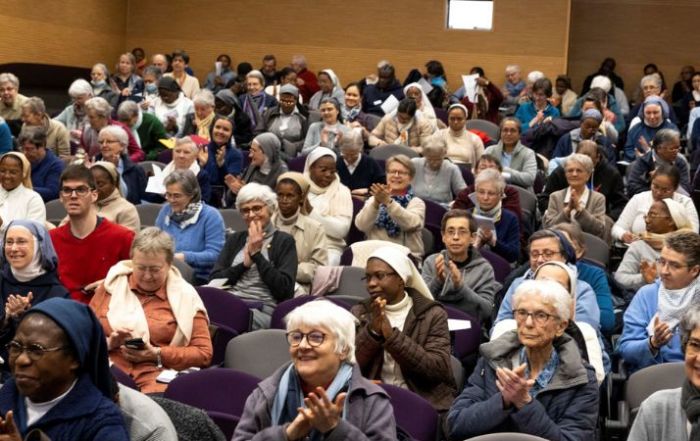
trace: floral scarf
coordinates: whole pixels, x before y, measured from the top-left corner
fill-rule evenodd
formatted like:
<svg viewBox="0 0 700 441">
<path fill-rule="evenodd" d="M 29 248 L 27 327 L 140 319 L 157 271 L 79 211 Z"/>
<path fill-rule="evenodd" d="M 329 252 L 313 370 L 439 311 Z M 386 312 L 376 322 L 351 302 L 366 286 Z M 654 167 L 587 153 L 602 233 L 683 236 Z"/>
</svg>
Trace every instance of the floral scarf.
<svg viewBox="0 0 700 441">
<path fill-rule="evenodd" d="M 400 234 L 401 230 L 400 228 L 390 216 L 386 205 L 381 204 L 379 210 L 378 216 L 375 225 L 386 230 L 389 237 L 396 237 Z M 410 185 L 406 193 L 402 195 L 392 195 L 391 199 L 400 204 L 402 208 L 406 208 L 414 196 L 413 188 Z"/>
<path fill-rule="evenodd" d="M 171 221 L 177 225 L 178 225 L 180 229 L 185 229 L 188 225 L 195 224 L 203 207 L 203 203 L 200 201 L 198 202 L 191 202 L 182 212 L 176 213 L 172 212 L 166 217 L 165 222 L 167 226 Z"/>
</svg>

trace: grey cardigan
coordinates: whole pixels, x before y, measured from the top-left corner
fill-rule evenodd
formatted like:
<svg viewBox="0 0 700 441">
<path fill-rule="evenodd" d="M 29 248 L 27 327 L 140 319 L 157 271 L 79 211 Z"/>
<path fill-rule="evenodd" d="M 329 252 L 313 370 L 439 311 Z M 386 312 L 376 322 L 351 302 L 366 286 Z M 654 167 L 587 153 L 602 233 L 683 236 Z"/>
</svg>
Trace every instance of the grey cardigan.
<svg viewBox="0 0 700 441">
<path fill-rule="evenodd" d="M 623 287 L 630 290 L 636 291 L 646 284 L 640 271 L 641 261 L 644 260 L 654 263 L 661 253 L 655 250 L 643 240 L 637 240 L 630 244 L 624 255 L 623 259 L 614 275 L 614 279 Z"/>
<path fill-rule="evenodd" d="M 518 142 L 513 151 L 510 167 L 504 167 L 503 172 L 511 174 L 507 180 L 508 182 L 531 190 L 534 183 L 537 171 L 537 165 L 535 152 L 531 149 Z M 492 155 L 502 161 L 503 144 L 500 140 L 499 143 L 491 146 L 486 149 L 484 153 Z"/>
<path fill-rule="evenodd" d="M 397 440 L 395 419 L 388 395 L 382 388 L 363 378 L 359 368 L 355 364 L 346 400 L 347 412 L 347 418 L 340 421 L 337 427 L 324 438 L 325 441 L 393 441 Z M 285 433 L 286 425 L 272 425 L 270 413 L 279 384 L 281 378 L 288 365 L 286 364 L 269 377 L 258 384 L 258 386 L 248 398 L 245 405 L 244 411 L 234 433 L 232 441 L 288 441 Z"/>
<path fill-rule="evenodd" d="M 663 440 L 688 441 L 687 415 L 681 406 L 681 388 L 657 391 L 642 402 L 627 439 L 629 441 L 659 441 Z"/>
<path fill-rule="evenodd" d="M 415 166 L 416 172 L 412 182 L 412 186 L 416 196 L 420 198 L 430 200 L 442 204 L 448 204 L 453 201 L 458 193 L 466 188 L 466 184 L 459 169 L 459 167 L 448 160 L 443 161 L 437 174 L 429 184 L 425 179 L 426 171 L 426 158 L 413 158 L 411 160 Z"/>
</svg>

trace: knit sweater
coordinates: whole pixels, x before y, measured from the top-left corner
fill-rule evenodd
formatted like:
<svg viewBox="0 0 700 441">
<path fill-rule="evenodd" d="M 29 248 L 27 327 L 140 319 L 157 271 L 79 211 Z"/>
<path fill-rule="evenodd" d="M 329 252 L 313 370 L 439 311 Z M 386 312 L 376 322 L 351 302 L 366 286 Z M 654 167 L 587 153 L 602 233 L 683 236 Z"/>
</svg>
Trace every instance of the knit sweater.
<svg viewBox="0 0 700 441">
<path fill-rule="evenodd" d="M 146 160 L 156 160 L 158 153 L 164 149 L 164 146 L 158 140 L 169 138 L 162 123 L 157 117 L 150 113 L 142 112 L 142 122 L 137 130 L 141 147 L 146 156 Z"/>
<path fill-rule="evenodd" d="M 58 198 L 60 180 L 60 176 L 65 166 L 64 162 L 59 158 L 50 150 L 46 150 L 46 155 L 41 161 L 31 164 L 31 176 L 33 189 L 41 196 L 44 202 L 47 202 Z"/>
<path fill-rule="evenodd" d="M 617 270 L 614 274 L 615 280 L 624 288 L 629 290 L 636 291 L 646 284 L 643 276 L 640 270 L 641 262 L 645 260 L 653 264 L 660 255 L 659 251 L 655 250 L 643 240 L 637 240 L 629 245 Z"/>
<path fill-rule="evenodd" d="M 376 160 L 365 154 L 361 154 L 360 160 L 352 174 L 350 172 L 342 156 L 338 156 L 336 164 L 337 172 L 342 184 L 352 190 L 369 188 L 374 183 L 384 183 L 386 180 L 385 172 L 379 165 Z"/>
<path fill-rule="evenodd" d="M 443 160 L 437 173 L 429 169 L 425 158 L 413 158 L 412 160 L 416 171 L 412 183 L 416 196 L 442 204 L 449 204 L 461 190 L 465 188 L 466 184 L 458 167 L 448 160 Z"/>
<path fill-rule="evenodd" d="M 98 215 L 114 223 L 127 228 L 137 233 L 141 228 L 139 215 L 134 205 L 121 196 L 117 188 L 113 193 L 103 200 L 97 201 L 96 206 Z"/>
<path fill-rule="evenodd" d="M 642 402 L 628 436 L 627 441 L 658 441 L 663 440 L 688 441 L 689 437 L 687 414 L 681 405 L 681 388 L 658 390 Z"/>
</svg>

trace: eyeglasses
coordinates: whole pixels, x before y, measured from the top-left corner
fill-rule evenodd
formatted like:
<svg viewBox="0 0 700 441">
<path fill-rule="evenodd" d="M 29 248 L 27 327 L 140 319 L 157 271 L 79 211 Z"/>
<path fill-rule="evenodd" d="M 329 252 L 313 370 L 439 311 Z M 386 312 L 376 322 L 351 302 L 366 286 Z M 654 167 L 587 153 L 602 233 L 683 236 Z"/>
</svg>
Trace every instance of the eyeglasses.
<svg viewBox="0 0 700 441">
<path fill-rule="evenodd" d="M 159 266 L 150 266 L 138 265 L 134 265 L 134 270 L 139 271 L 137 272 L 152 274 L 156 274 L 160 273 L 163 269 L 163 267 Z"/>
<path fill-rule="evenodd" d="M 165 194 L 165 198 L 169 200 L 177 200 L 181 199 L 185 197 L 185 195 L 181 193 L 172 193 L 166 192 Z"/>
<path fill-rule="evenodd" d="M 372 279 L 376 279 L 378 282 L 382 282 L 383 280 L 389 276 L 396 275 L 398 274 L 395 272 L 377 272 L 373 274 L 369 273 L 366 273 L 362 280 L 369 283 Z"/>
<path fill-rule="evenodd" d="M 670 216 L 668 215 L 659 214 L 655 213 L 648 213 L 643 217 L 646 219 L 655 219 L 670 218 Z"/>
<path fill-rule="evenodd" d="M 118 143 L 121 141 L 115 140 L 99 140 L 98 143 L 99 144 L 101 145 L 106 144 Z"/>
<path fill-rule="evenodd" d="M 243 216 L 247 216 L 252 214 L 256 215 L 260 214 L 265 207 L 265 205 L 256 205 L 256 206 L 241 208 L 240 211 Z"/>
<path fill-rule="evenodd" d="M 531 259 L 540 259 L 538 258 L 543 257 L 546 259 L 550 259 L 557 255 L 561 254 L 561 252 L 559 251 L 546 250 L 541 252 L 533 251 L 530 252 L 529 255 Z"/>
<path fill-rule="evenodd" d="M 470 231 L 466 229 L 456 229 L 448 228 L 448 229 L 444 231 L 444 234 L 449 237 L 457 235 L 457 236 L 462 237 L 468 236 L 472 234 L 471 233 Z"/>
<path fill-rule="evenodd" d="M 326 334 L 319 331 L 312 331 L 308 333 L 303 333 L 299 331 L 291 331 L 286 334 L 287 340 L 290 346 L 295 347 L 300 345 L 304 338 L 306 338 L 307 344 L 312 347 L 317 347 L 321 345 L 325 340 Z"/>
<path fill-rule="evenodd" d="M 558 318 L 558 316 L 547 313 L 543 311 L 537 310 L 539 311 L 530 312 L 524 309 L 518 309 L 514 311 L 514 316 L 517 322 L 525 322 L 528 317 L 532 317 L 533 322 L 538 325 L 542 325 L 546 323 L 551 318 Z"/>
<path fill-rule="evenodd" d="M 680 269 L 689 267 L 689 265 L 673 261 L 670 261 L 662 257 L 660 257 L 656 259 L 656 263 L 659 267 L 663 267 L 667 265 L 673 270 L 680 270 Z"/>
<path fill-rule="evenodd" d="M 60 190 L 61 194 L 66 197 L 71 197 L 74 193 L 78 196 L 84 196 L 88 194 L 91 190 L 88 186 L 80 186 L 75 188 L 67 187 L 62 187 Z"/>
<path fill-rule="evenodd" d="M 700 353 L 700 340 L 694 339 L 695 338 L 690 338 L 686 344 L 685 350 L 686 354 L 695 354 Z"/>
<path fill-rule="evenodd" d="M 37 361 L 43 357 L 48 352 L 53 352 L 66 349 L 70 347 L 64 346 L 49 348 L 45 348 L 38 344 L 32 344 L 25 346 L 16 341 L 12 341 L 5 346 L 8 353 L 11 358 L 17 358 L 21 353 L 25 352 L 31 361 Z"/>
<path fill-rule="evenodd" d="M 409 172 L 404 170 L 388 170 L 387 173 L 387 175 L 406 176 L 409 175 Z"/>
</svg>

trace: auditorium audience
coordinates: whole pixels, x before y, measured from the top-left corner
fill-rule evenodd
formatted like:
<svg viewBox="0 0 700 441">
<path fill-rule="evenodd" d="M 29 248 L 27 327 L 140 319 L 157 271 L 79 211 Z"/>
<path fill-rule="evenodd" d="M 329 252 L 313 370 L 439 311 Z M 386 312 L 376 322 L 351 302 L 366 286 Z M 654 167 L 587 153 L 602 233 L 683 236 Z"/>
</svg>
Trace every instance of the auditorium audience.
<svg viewBox="0 0 700 441">
<path fill-rule="evenodd" d="M 449 160 L 445 158 L 446 148 L 444 144 L 432 139 L 426 143 L 423 149 L 423 157 L 411 159 L 416 171 L 413 181 L 413 188 L 416 196 L 447 206 L 453 201 L 456 195 L 466 187 L 463 177 L 459 168 Z"/>
<path fill-rule="evenodd" d="M 372 184 L 385 182 L 386 177 L 384 172 L 378 162 L 363 151 L 364 144 L 363 140 L 362 129 L 357 127 L 351 129 L 349 133 L 342 138 L 340 142 L 340 155 L 336 161 L 337 173 L 340 178 L 341 183 L 350 189 L 353 196 L 360 198 L 365 198 L 369 195 L 369 190 Z"/>
<path fill-rule="evenodd" d="M 507 113 L 509 115 L 514 114 L 516 110 L 521 98 L 525 96 L 528 92 L 525 81 L 522 80 L 521 71 L 520 66 L 511 64 L 505 67 L 505 75 L 506 81 L 502 89 L 502 93 L 504 97 L 504 103 L 509 109 Z"/>
<path fill-rule="evenodd" d="M 97 215 L 106 219 L 114 223 L 125 227 L 136 233 L 141 230 L 141 225 L 139 215 L 134 205 L 124 198 L 120 188 L 120 176 L 116 167 L 113 163 L 105 161 L 98 161 L 92 165 L 91 170 L 94 179 L 98 197 L 95 203 L 97 211 Z"/>
<path fill-rule="evenodd" d="M 332 69 L 323 69 L 317 75 L 318 85 L 320 89 L 312 96 L 308 103 L 308 110 L 319 110 L 320 104 L 323 99 L 331 97 L 336 99 L 338 103 L 344 103 L 345 94 L 338 77 Z"/>
<path fill-rule="evenodd" d="M 31 165 L 25 156 L 18 152 L 10 152 L 0 156 L 0 203 L 0 231 L 4 231 L 12 220 L 19 219 L 33 220 L 43 224 L 46 220 L 46 209 L 40 194 L 33 190 L 31 178 Z"/>
<path fill-rule="evenodd" d="M 195 93 L 192 99 L 194 112 L 186 115 L 182 132 L 182 136 L 195 135 L 210 141 L 212 124 L 216 116 L 215 111 L 215 98 L 212 92 L 206 89 L 202 89 Z"/>
<path fill-rule="evenodd" d="M 277 100 L 272 96 L 264 92 L 264 78 L 262 74 L 259 70 L 252 70 L 246 74 L 246 88 L 247 92 L 240 97 L 242 110 L 247 114 L 250 119 L 250 127 L 253 131 L 260 123 L 262 116 L 267 109 L 274 107 L 278 104 Z"/>
<path fill-rule="evenodd" d="M 319 107 L 319 111 L 321 115 L 321 120 L 310 124 L 306 136 L 301 153 L 308 154 L 319 146 L 328 148 L 337 152 L 341 140 L 349 132 L 349 128 L 344 125 L 341 113 L 342 111 L 340 103 L 334 97 L 326 97 L 321 100 Z"/>
<path fill-rule="evenodd" d="M 162 122 L 168 136 L 182 137 L 185 127 L 185 121 L 188 115 L 194 113 L 194 106 L 192 100 L 184 94 L 177 81 L 171 77 L 164 76 L 158 80 L 158 97 L 153 100 L 152 111 L 157 118 Z"/>
<path fill-rule="evenodd" d="M 375 128 L 371 132 L 368 142 L 371 147 L 375 147 L 388 144 L 397 145 L 401 145 L 412 148 L 416 153 L 420 154 L 423 147 L 435 130 L 431 125 L 428 120 L 420 116 L 417 112 L 417 105 L 415 101 L 409 98 L 405 98 L 399 102 L 396 113 L 390 113 L 384 116 Z"/>
<path fill-rule="evenodd" d="M 25 128 L 21 131 L 18 139 L 18 143 L 20 150 L 31 164 L 31 178 L 33 190 L 41 196 L 44 202 L 47 202 L 58 198 L 60 175 L 65 166 L 63 161 L 50 150 L 46 148 L 46 131 L 42 128 L 37 127 L 35 128 Z"/>
<path fill-rule="evenodd" d="M 549 101 L 553 93 L 551 81 L 547 78 L 540 78 L 533 83 L 531 93 L 532 100 L 521 104 L 516 111 L 515 116 L 520 122 L 523 131 L 527 131 L 545 122 L 546 120 L 559 117 L 560 113 L 558 109 L 552 105 Z"/>
<path fill-rule="evenodd" d="M 243 148 L 249 144 L 253 137 L 253 127 L 251 127 L 251 121 L 247 114 L 242 109 L 237 96 L 229 89 L 225 89 L 218 91 L 215 97 L 215 110 L 217 114 L 228 118 L 234 122 L 233 134 L 236 146 Z"/>
<path fill-rule="evenodd" d="M 368 113 L 380 116 L 385 116 L 385 112 L 381 107 L 391 95 L 398 101 L 402 101 L 405 96 L 400 82 L 396 78 L 394 66 L 387 62 L 381 62 L 377 68 L 377 79 L 376 84 L 367 84 L 363 91 L 362 104 L 362 110 Z"/>
<path fill-rule="evenodd" d="M 217 186 L 221 187 L 225 184 L 225 175 L 239 176 L 242 170 L 243 157 L 241 152 L 236 146 L 233 136 L 234 122 L 230 119 L 225 117 L 217 116 L 213 122 L 212 129 L 211 140 L 205 149 L 199 153 L 198 160 L 203 169 L 208 175 L 212 187 Z M 224 195 L 222 193 L 219 198 Z"/>
<path fill-rule="evenodd" d="M 560 137 L 552 153 L 548 168 L 548 175 L 561 163 L 554 158 L 560 158 L 565 157 L 577 151 L 578 144 L 586 140 L 590 140 L 600 145 L 604 151 L 607 158 L 613 160 L 617 160 L 617 153 L 608 138 L 604 136 L 600 130 L 600 127 L 603 121 L 603 115 L 596 109 L 588 109 L 581 114 L 581 119 L 580 126 L 572 130 Z"/>
<path fill-rule="evenodd" d="M 506 117 L 501 121 L 500 128 L 500 139 L 498 143 L 487 148 L 484 153 L 491 155 L 499 160 L 503 168 L 503 176 L 508 183 L 532 190 L 537 171 L 537 165 L 535 152 L 531 149 L 520 142 L 521 128 L 520 122 L 516 118 L 510 117 Z"/>
<path fill-rule="evenodd" d="M 651 142 L 651 149 L 643 155 L 641 155 L 629 166 L 627 188 L 627 192 L 630 197 L 639 193 L 644 192 L 649 190 L 652 179 L 656 173 L 655 170 L 661 165 L 675 166 L 680 174 L 680 185 L 684 191 L 689 195 L 692 190 L 690 179 L 689 164 L 683 156 L 679 155 L 680 147 L 680 133 L 673 129 L 661 129 L 655 133 Z"/>
<path fill-rule="evenodd" d="M 159 153 L 164 150 L 164 146 L 160 141 L 169 138 L 163 125 L 159 119 L 153 114 L 141 111 L 138 105 L 132 101 L 125 101 L 119 107 L 117 111 L 117 116 L 119 121 L 129 128 L 131 133 L 138 143 L 145 155 L 145 159 L 150 161 L 157 160 Z"/>
<path fill-rule="evenodd" d="M 144 84 L 143 80 L 136 72 L 136 60 L 133 54 L 129 53 L 125 53 L 120 55 L 116 68 L 116 72 L 110 79 L 114 86 L 115 91 L 119 95 L 115 107 L 127 100 L 139 103 L 143 98 Z"/>
<path fill-rule="evenodd" d="M 362 92 L 358 83 L 351 83 L 346 86 L 344 98 L 343 115 L 343 119 L 348 127 L 355 128 L 361 127 L 363 130 L 363 138 L 366 139 L 369 137 L 369 133 L 375 128 L 380 118 L 376 115 L 373 115 L 365 112 L 362 107 Z"/>
<path fill-rule="evenodd" d="M 91 159 L 99 154 L 101 150 L 101 146 L 99 142 L 99 134 L 102 129 L 108 126 L 117 126 L 122 128 L 127 137 L 127 141 L 124 145 L 125 152 L 128 151 L 129 159 L 133 162 L 139 162 L 143 160 L 145 156 L 129 127 L 111 118 L 112 108 L 107 101 L 99 97 L 89 99 L 86 103 L 86 109 L 89 125 L 84 128 L 81 135 L 80 145 Z"/>
<path fill-rule="evenodd" d="M 128 134 L 122 127 L 110 125 L 100 130 L 99 135 L 98 142 L 100 146 L 100 152 L 95 158 L 96 161 L 104 161 L 112 163 L 116 168 L 119 173 L 120 179 L 120 190 L 123 196 L 130 202 L 135 205 L 140 204 L 144 196 L 147 181 L 144 170 L 130 159 L 125 152 L 129 141 Z"/>
<path fill-rule="evenodd" d="M 196 93 L 200 90 L 199 80 L 194 76 L 187 72 L 186 69 L 188 67 L 190 58 L 186 52 L 182 50 L 176 50 L 171 54 L 170 61 L 171 72 L 163 73 L 164 77 L 171 77 L 176 81 L 179 87 L 187 98 L 192 99 Z"/>
<path fill-rule="evenodd" d="M 471 101 L 470 97 L 466 95 L 464 86 L 461 87 L 453 94 L 452 99 L 457 100 L 467 108 L 472 119 L 479 119 L 489 121 L 497 124 L 500 119 L 499 110 L 504 99 L 501 90 L 486 77 L 483 68 L 476 66 L 470 69 L 469 75 L 478 75 L 475 79 L 475 102 Z"/>
<path fill-rule="evenodd" d="M 438 130 L 438 121 L 432 104 L 422 87 L 419 83 L 414 82 L 407 85 L 403 88 L 405 98 L 411 99 L 416 102 L 417 109 L 416 114 L 421 118 L 429 122 L 433 131 Z"/>
<path fill-rule="evenodd" d="M 461 104 L 451 104 L 448 110 L 448 127 L 437 130 L 433 135 L 432 139 L 444 144 L 447 150 L 446 155 L 453 163 L 462 164 L 474 165 L 484 152 L 484 145 L 482 139 L 474 133 L 466 129 L 466 124 L 469 114 L 467 108 Z"/>
<path fill-rule="evenodd" d="M 30 97 L 24 103 L 21 108 L 21 116 L 23 123 L 22 128 L 33 127 L 39 127 L 45 129 L 47 136 L 46 147 L 51 150 L 57 155 L 63 157 L 68 157 L 71 153 L 70 138 L 68 130 L 60 122 L 50 119 L 43 100 L 37 97 Z"/>
<path fill-rule="evenodd" d="M 308 122 L 307 117 L 302 114 L 297 107 L 297 102 L 299 95 L 298 89 L 293 84 L 286 84 L 280 87 L 278 101 L 278 105 L 267 109 L 263 114 L 256 129 L 256 133 L 261 133 L 268 132 L 278 137 L 281 142 L 281 154 L 288 158 L 294 158 L 301 152 L 305 139 L 308 128 Z"/>
</svg>

